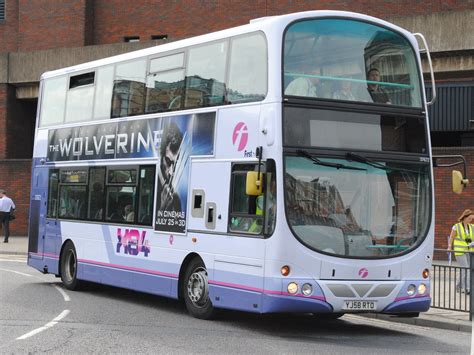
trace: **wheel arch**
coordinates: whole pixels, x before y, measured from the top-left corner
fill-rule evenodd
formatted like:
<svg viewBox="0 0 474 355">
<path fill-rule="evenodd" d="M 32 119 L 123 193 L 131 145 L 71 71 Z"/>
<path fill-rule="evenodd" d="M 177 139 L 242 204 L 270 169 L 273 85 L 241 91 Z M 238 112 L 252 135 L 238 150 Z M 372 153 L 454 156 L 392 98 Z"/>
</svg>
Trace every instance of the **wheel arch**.
<svg viewBox="0 0 474 355">
<path fill-rule="evenodd" d="M 61 263 L 63 255 L 63 251 L 65 247 L 68 242 L 72 243 L 72 244 L 76 250 L 76 254 L 77 252 L 77 250 L 75 245 L 72 240 L 68 238 L 62 243 L 61 248 L 59 253 L 58 264 L 58 276 L 62 276 L 61 273 Z"/>
<path fill-rule="evenodd" d="M 199 254 L 195 252 L 191 252 L 186 256 L 181 265 L 179 273 L 178 286 L 178 291 L 177 289 L 178 295 L 178 299 L 183 302 L 183 295 L 184 279 L 186 271 L 188 267 L 188 266 L 193 259 L 198 258 L 205 264 L 203 259 Z"/>
</svg>

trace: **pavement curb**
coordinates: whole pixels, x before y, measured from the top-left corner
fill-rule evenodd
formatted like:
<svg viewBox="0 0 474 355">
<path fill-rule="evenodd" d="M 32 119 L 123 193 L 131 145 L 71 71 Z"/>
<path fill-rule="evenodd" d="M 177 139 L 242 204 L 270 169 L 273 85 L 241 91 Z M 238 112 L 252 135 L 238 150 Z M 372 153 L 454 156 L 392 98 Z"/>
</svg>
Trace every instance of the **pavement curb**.
<svg viewBox="0 0 474 355">
<path fill-rule="evenodd" d="M 360 314 L 364 317 L 383 320 L 393 322 L 434 328 L 441 329 L 458 331 L 472 333 L 472 324 L 463 324 L 467 322 L 463 322 L 455 323 L 423 318 L 423 316 L 416 318 L 406 318 L 383 314 L 367 314 Z"/>
</svg>

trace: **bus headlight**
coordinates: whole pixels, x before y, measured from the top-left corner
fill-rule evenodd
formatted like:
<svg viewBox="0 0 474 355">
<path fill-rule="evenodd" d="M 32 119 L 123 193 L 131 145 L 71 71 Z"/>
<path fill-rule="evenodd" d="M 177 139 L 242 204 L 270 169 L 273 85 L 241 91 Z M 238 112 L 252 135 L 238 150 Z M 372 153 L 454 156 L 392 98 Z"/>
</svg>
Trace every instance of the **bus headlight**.
<svg viewBox="0 0 474 355">
<path fill-rule="evenodd" d="M 298 290 L 298 285 L 294 282 L 290 282 L 292 283 L 289 283 L 287 287 L 288 293 L 292 294 L 296 294 Z"/>
<path fill-rule="evenodd" d="M 312 285 L 308 283 L 306 283 L 302 285 L 302 291 L 303 295 L 308 296 L 312 294 Z"/>
<path fill-rule="evenodd" d="M 427 289 L 426 285 L 422 283 L 418 286 L 418 294 L 420 295 L 424 295 L 426 293 Z"/>
<path fill-rule="evenodd" d="M 410 284 L 407 289 L 407 295 L 411 297 L 415 295 L 417 290 L 416 291 L 416 286 L 412 284 Z"/>
</svg>

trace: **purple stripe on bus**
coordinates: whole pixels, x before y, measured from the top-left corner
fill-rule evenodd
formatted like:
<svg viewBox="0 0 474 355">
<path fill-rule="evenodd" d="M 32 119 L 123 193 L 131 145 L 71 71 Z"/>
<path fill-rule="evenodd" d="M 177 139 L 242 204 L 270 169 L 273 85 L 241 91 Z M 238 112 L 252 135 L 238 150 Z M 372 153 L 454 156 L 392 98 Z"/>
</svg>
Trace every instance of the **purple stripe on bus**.
<svg viewBox="0 0 474 355">
<path fill-rule="evenodd" d="M 166 273 L 153 270 L 146 269 L 134 267 L 122 266 L 120 265 L 101 262 L 91 260 L 83 259 L 78 259 L 78 262 L 88 264 L 90 264 L 102 266 L 125 270 L 134 271 L 162 276 L 174 278 L 178 278 L 177 274 Z"/>
<path fill-rule="evenodd" d="M 296 297 L 301 297 L 307 299 L 313 299 L 325 301 L 327 299 L 323 296 L 305 296 L 301 294 L 293 295 L 283 291 L 267 290 L 260 288 L 251 287 L 243 285 L 236 284 L 209 280 L 209 284 L 211 284 L 250 291 L 267 294 L 276 295 Z M 148 269 L 133 267 L 122 266 L 120 265 L 101 262 L 85 259 L 79 259 L 78 262 L 82 263 L 95 265 L 109 267 L 119 269 L 139 272 L 156 275 L 167 277 L 178 278 L 178 274 L 166 273 L 162 272 Z M 34 253 L 30 252 L 29 254 L 32 255 L 44 257 L 49 257 L 55 259 L 59 259 L 59 255 L 52 254 L 48 253 Z"/>
<path fill-rule="evenodd" d="M 29 252 L 30 255 L 43 257 L 47 257 L 57 259 L 59 259 L 59 255 L 47 253 L 37 253 Z"/>
<path fill-rule="evenodd" d="M 244 290 L 257 292 L 261 293 L 264 292 L 264 289 L 252 287 L 236 284 L 218 281 L 215 281 L 209 280 L 209 284 L 217 285 L 232 288 L 242 289 Z"/>
<path fill-rule="evenodd" d="M 273 312 L 297 312 L 320 313 L 329 313 L 333 311 L 332 306 L 328 303 L 324 301 L 316 299 L 312 299 L 309 297 L 288 297 L 285 295 L 274 295 L 264 294 L 263 305 L 262 313 Z"/>
<path fill-rule="evenodd" d="M 394 302 L 397 302 L 410 299 L 415 299 L 429 297 L 431 296 L 429 294 L 425 294 L 423 295 L 417 295 L 413 297 L 406 296 L 404 297 L 399 297 L 394 300 Z"/>
<path fill-rule="evenodd" d="M 414 312 L 424 312 L 428 310 L 430 306 L 431 301 L 431 297 L 416 297 L 418 298 L 413 298 L 396 301 L 388 305 L 381 313 L 393 313 Z"/>
<path fill-rule="evenodd" d="M 296 295 L 281 291 L 267 290 L 264 289 L 251 287 L 229 283 L 217 281 L 211 281 L 210 279 L 209 284 L 228 287 L 231 288 L 235 288 L 244 290 L 248 291 L 252 291 L 262 293 L 273 295 L 278 295 L 296 297 L 302 297 L 306 299 L 311 299 L 309 298 L 320 300 L 326 301 L 326 300 L 324 296 L 305 296 L 301 294 L 296 294 Z"/>
<path fill-rule="evenodd" d="M 300 297 L 306 299 L 313 299 L 317 300 L 326 301 L 325 296 L 305 296 L 301 294 L 297 294 L 295 295 L 280 291 L 268 290 L 241 285 L 217 281 L 209 280 L 209 284 L 221 286 L 255 292 L 276 295 L 295 297 Z M 178 278 L 177 274 L 166 273 L 153 270 L 146 269 L 134 267 L 130 267 L 107 263 L 90 260 L 86 259 L 79 259 L 78 261 L 81 263 L 109 267 L 119 269 L 139 272 L 156 275 L 167 277 Z"/>
</svg>

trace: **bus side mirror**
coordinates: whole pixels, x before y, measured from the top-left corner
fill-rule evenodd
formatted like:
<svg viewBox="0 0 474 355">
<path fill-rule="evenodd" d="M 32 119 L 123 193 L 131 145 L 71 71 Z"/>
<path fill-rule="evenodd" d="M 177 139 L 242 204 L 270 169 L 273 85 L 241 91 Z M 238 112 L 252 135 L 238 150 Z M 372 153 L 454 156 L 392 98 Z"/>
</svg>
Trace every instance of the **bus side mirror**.
<svg viewBox="0 0 474 355">
<path fill-rule="evenodd" d="M 469 180 L 468 179 L 464 179 L 462 174 L 460 171 L 454 170 L 452 172 L 452 188 L 453 192 L 457 194 L 461 194 L 464 188 L 468 186 L 469 182 Z"/>
<path fill-rule="evenodd" d="M 258 196 L 262 194 L 263 180 L 263 173 L 254 171 L 249 171 L 248 173 L 247 171 L 246 182 L 246 194 L 250 196 Z"/>
</svg>

